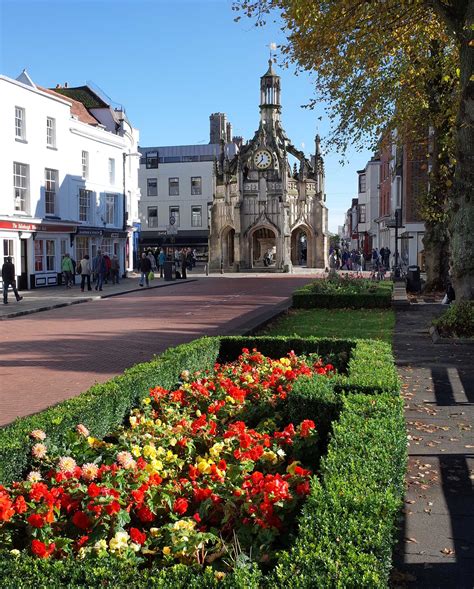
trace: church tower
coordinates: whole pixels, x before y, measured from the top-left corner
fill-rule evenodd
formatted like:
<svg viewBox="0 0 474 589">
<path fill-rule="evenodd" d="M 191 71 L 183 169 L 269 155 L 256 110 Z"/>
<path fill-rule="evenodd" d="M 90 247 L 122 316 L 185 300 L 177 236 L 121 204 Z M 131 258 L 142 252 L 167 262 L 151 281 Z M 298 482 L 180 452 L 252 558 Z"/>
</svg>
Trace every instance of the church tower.
<svg viewBox="0 0 474 589">
<path fill-rule="evenodd" d="M 240 148 L 239 152 L 230 161 L 226 156 L 223 141 L 221 155 L 215 166 L 216 187 L 212 208 L 209 244 L 210 269 L 229 271 L 272 271 L 289 272 L 296 266 L 325 268 L 327 264 L 327 209 L 324 203 L 324 163 L 321 153 L 319 136 L 316 137 L 316 151 L 310 162 L 303 153 L 294 147 L 284 132 L 281 122 L 281 80 L 273 68 L 273 62 L 269 60 L 268 71 L 260 78 L 260 119 L 259 126 L 253 138 Z M 295 167 L 293 171 L 291 157 Z"/>
</svg>

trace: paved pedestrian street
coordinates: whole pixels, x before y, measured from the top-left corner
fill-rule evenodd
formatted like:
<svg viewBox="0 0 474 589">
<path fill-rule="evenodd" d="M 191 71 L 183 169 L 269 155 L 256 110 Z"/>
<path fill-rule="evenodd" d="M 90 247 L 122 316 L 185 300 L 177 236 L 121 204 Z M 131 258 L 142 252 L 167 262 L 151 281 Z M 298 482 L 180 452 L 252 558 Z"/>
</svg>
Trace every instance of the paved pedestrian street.
<svg viewBox="0 0 474 589">
<path fill-rule="evenodd" d="M 245 332 L 276 311 L 275 306 L 287 306 L 292 291 L 311 280 L 310 276 L 270 275 L 247 277 L 201 277 L 193 280 L 168 283 L 160 282 L 158 288 L 142 289 L 109 298 L 98 298 L 82 304 L 75 304 L 0 321 L 0 425 L 4 425 L 19 417 L 40 411 L 63 400 L 76 396 L 98 382 L 104 382 L 136 363 L 146 361 L 168 348 L 205 335 L 229 334 Z M 57 293 L 56 289 L 48 289 L 41 294 L 42 300 L 34 304 L 41 309 L 48 304 L 46 292 Z M 72 293 L 59 304 L 80 300 L 80 291 Z M 32 305 L 26 296 L 24 301 L 5 306 L 9 311 L 18 310 L 23 302 Z M 130 283 L 129 288 L 136 288 L 136 282 Z M 118 290 L 111 290 L 109 294 L 118 294 Z"/>
</svg>

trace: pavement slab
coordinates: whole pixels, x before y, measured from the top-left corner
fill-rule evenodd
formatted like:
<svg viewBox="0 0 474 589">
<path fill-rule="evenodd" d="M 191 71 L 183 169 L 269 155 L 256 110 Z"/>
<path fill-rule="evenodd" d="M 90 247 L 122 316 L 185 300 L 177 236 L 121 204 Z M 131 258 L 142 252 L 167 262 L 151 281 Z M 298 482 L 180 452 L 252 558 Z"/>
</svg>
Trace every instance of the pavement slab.
<svg viewBox="0 0 474 589">
<path fill-rule="evenodd" d="M 135 282 L 129 284 L 131 291 L 123 292 L 104 289 L 104 293 L 120 295 L 106 298 L 96 298 L 83 304 L 70 305 L 17 317 L 8 317 L 0 322 L 0 426 L 9 423 L 18 417 L 37 412 L 66 399 L 76 396 L 94 384 L 110 379 L 136 363 L 147 361 L 168 348 L 207 335 L 245 333 L 289 306 L 291 294 L 295 289 L 311 280 L 312 276 L 274 275 L 244 277 L 194 277 L 190 280 L 159 284 L 157 288 L 137 289 Z M 43 298 L 28 304 L 44 307 L 49 299 L 58 296 L 57 291 L 45 290 L 31 294 L 31 298 Z M 81 296 L 80 289 L 62 295 L 65 304 Z M 126 283 L 121 289 L 127 291 Z"/>
<path fill-rule="evenodd" d="M 428 332 L 432 318 L 441 314 L 446 307 L 439 304 L 417 304 L 398 311 L 394 337 L 394 352 L 399 373 L 402 379 L 402 394 L 405 400 L 409 460 L 406 482 L 407 487 L 399 541 L 394 558 L 393 587 L 420 587 L 430 589 L 472 589 L 474 585 L 474 438 L 473 434 L 474 414 L 474 346 L 467 344 L 459 344 L 454 341 L 434 344 Z"/>
</svg>

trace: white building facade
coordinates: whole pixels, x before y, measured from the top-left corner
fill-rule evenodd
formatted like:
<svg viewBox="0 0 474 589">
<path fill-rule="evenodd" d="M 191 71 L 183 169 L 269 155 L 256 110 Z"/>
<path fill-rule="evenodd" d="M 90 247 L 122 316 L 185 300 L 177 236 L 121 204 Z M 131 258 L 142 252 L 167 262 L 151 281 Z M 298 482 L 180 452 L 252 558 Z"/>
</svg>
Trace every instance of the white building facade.
<svg viewBox="0 0 474 589">
<path fill-rule="evenodd" d="M 195 248 L 204 254 L 207 250 L 209 231 L 209 212 L 215 192 L 215 162 L 219 155 L 221 147 L 217 144 L 151 147 L 140 146 L 139 150 L 142 155 L 140 162 L 139 185 L 141 194 L 139 207 L 141 228 L 140 233 L 140 248 L 145 249 L 183 247 L 185 246 Z M 237 148 L 232 142 L 224 146 L 230 158 L 235 155 Z"/>
<path fill-rule="evenodd" d="M 16 80 L 0 75 L 0 127 L 2 131 L 0 174 L 2 189 L 0 200 L 0 243 L 2 264 L 6 256 L 12 256 L 15 266 L 19 288 L 26 289 L 61 284 L 61 263 L 65 252 L 78 262 L 86 253 L 93 257 L 99 248 L 110 255 L 118 255 L 122 271 L 131 270 L 133 257 L 132 221 L 138 218 L 138 158 L 132 155 L 137 152 L 138 131 L 130 126 L 122 110 L 118 112 L 104 104 L 93 113 L 81 102 L 60 92 L 62 88 L 51 90 L 38 87 L 24 71 Z M 114 124 L 106 122 L 108 117 L 117 119 Z"/>
</svg>

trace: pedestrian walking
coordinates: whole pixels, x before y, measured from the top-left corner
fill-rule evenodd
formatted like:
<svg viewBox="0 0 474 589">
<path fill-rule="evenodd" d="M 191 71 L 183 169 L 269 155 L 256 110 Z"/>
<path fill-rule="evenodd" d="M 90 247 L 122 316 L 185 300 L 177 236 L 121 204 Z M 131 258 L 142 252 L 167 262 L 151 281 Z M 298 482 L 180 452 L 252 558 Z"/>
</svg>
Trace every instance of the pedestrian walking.
<svg viewBox="0 0 474 589">
<path fill-rule="evenodd" d="M 15 267 L 10 256 L 8 256 L 2 266 L 2 270 L 3 294 L 3 303 L 8 305 L 8 290 L 11 285 L 15 296 L 17 301 L 21 301 L 23 297 L 19 295 L 16 285 L 16 278 Z"/>
<path fill-rule="evenodd" d="M 156 264 L 156 260 L 151 250 L 148 250 L 147 257 L 149 259 L 151 266 L 151 270 L 155 271 L 157 269 Z"/>
<path fill-rule="evenodd" d="M 384 253 L 384 257 L 383 262 L 387 270 L 390 268 L 390 258 L 391 250 L 387 247 L 386 246 Z"/>
<path fill-rule="evenodd" d="M 149 274 L 152 269 L 152 265 L 150 260 L 145 252 L 143 252 L 142 255 L 139 268 L 141 273 L 140 281 L 139 283 L 140 287 L 143 287 L 145 282 L 147 287 L 149 287 Z"/>
<path fill-rule="evenodd" d="M 87 287 L 88 291 L 92 291 L 91 284 L 91 264 L 89 255 L 85 254 L 83 258 L 80 262 L 78 270 L 81 277 L 81 292 L 84 292 L 85 285 L 87 281 Z"/>
<path fill-rule="evenodd" d="M 187 266 L 187 251 L 184 247 L 181 251 L 181 276 L 182 280 L 187 278 L 186 272 Z"/>
<path fill-rule="evenodd" d="M 159 254 L 158 258 L 158 262 L 160 273 L 160 278 L 164 277 L 163 276 L 164 270 L 164 264 L 166 260 L 166 255 L 164 252 L 163 248 L 161 248 Z"/>
<path fill-rule="evenodd" d="M 114 254 L 111 260 L 111 265 L 110 270 L 112 282 L 112 284 L 119 284 L 120 268 L 120 263 L 117 255 L 115 254 Z"/>
<path fill-rule="evenodd" d="M 102 253 L 100 249 L 99 249 L 96 256 L 94 258 L 92 264 L 92 271 L 94 275 L 95 283 L 95 290 L 103 291 L 103 285 L 107 269 L 106 262 Z"/>
<path fill-rule="evenodd" d="M 104 281 L 107 285 L 109 278 L 111 278 L 111 260 L 107 253 L 104 253 L 103 256 L 105 263 L 105 270 Z"/>
<path fill-rule="evenodd" d="M 71 259 L 68 253 L 65 253 L 63 258 L 61 267 L 64 278 L 64 282 L 67 288 L 71 288 L 73 283 L 72 278 L 74 270 L 73 264 Z"/>
</svg>

